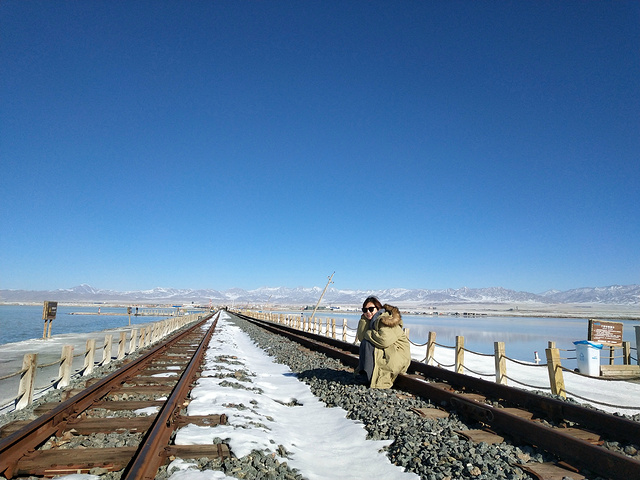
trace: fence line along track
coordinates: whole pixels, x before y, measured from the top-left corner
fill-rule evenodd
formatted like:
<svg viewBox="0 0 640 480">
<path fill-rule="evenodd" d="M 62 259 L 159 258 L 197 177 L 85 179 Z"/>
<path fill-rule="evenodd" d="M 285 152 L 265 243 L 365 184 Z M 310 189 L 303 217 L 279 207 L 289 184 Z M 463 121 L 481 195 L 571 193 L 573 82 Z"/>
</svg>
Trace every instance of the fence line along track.
<svg viewBox="0 0 640 480">
<path fill-rule="evenodd" d="M 413 360 L 407 374 L 399 376 L 395 383 L 396 387 L 430 400 L 435 404 L 480 422 L 489 430 L 499 432 L 520 442 L 537 446 L 555 455 L 561 461 L 577 469 L 586 469 L 605 478 L 617 479 L 626 478 L 640 478 L 640 461 L 600 446 L 606 439 L 637 444 L 640 434 L 640 423 L 624 418 L 549 397 L 461 374 Z M 347 366 L 356 367 L 358 363 L 359 346 L 347 342 L 263 320 L 259 320 L 234 312 L 235 315 L 276 334 L 283 335 L 309 348 L 326 354 L 341 361 Z M 488 398 L 492 403 L 484 403 Z"/>
<path fill-rule="evenodd" d="M 177 446 L 169 445 L 173 431 L 184 423 L 181 413 L 193 383 L 198 374 L 206 350 L 217 323 L 217 315 L 211 322 L 209 328 L 205 329 L 212 315 L 208 315 L 200 322 L 184 329 L 121 368 L 60 403 L 41 406 L 39 410 L 48 410 L 33 421 L 14 422 L 3 427 L 2 432 L 9 435 L 0 440 L 0 473 L 9 479 L 29 475 L 48 476 L 76 473 L 88 473 L 97 469 L 102 473 L 123 470 L 121 479 L 154 479 L 158 469 L 170 455 L 195 458 L 206 456 L 213 458 L 230 456 L 226 445 Z M 50 443 L 52 438 L 61 438 L 71 435 L 121 431 L 135 432 L 140 438 L 139 444 L 126 447 L 70 449 L 53 448 L 46 450 L 40 448 L 45 442 Z M 156 416 L 120 418 L 96 418 L 91 414 L 99 409 L 131 410 L 155 405 L 159 410 Z M 225 415 L 212 415 L 205 418 L 189 417 L 189 422 L 207 424 L 226 423 Z M 142 393 L 143 400 L 135 401 L 136 395 Z M 121 396 L 127 397 L 127 401 L 118 401 Z M 158 398 L 167 396 L 166 401 Z"/>
</svg>

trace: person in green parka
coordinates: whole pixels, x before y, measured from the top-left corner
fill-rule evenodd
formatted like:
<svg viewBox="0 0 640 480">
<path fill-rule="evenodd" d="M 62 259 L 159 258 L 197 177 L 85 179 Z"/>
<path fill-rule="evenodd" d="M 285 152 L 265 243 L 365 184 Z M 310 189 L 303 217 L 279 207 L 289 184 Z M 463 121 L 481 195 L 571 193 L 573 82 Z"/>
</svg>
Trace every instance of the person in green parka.
<svg viewBox="0 0 640 480">
<path fill-rule="evenodd" d="M 406 372 L 411 362 L 410 343 L 403 329 L 402 317 L 398 308 L 387 304 L 383 305 L 376 297 L 368 297 L 363 303 L 361 318 L 358 325 L 357 337 L 360 342 L 360 362 L 355 373 L 365 375 L 371 388 L 387 389 L 391 388 L 398 374 Z"/>
</svg>

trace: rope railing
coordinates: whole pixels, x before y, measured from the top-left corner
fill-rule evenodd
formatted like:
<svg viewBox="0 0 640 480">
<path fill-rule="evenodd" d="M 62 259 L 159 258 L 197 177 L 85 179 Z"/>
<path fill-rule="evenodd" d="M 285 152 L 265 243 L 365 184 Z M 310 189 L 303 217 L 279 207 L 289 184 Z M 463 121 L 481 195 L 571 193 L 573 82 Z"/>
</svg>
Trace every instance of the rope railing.
<svg viewBox="0 0 640 480">
<path fill-rule="evenodd" d="M 505 356 L 505 359 L 517 364 L 528 367 L 547 367 L 547 363 L 540 364 L 536 364 L 528 362 L 522 361 Z"/>
<path fill-rule="evenodd" d="M 495 375 L 495 373 L 488 373 L 490 374 L 485 373 L 481 373 L 473 370 L 467 366 L 464 366 L 463 368 L 468 371 L 477 375 L 488 377 L 494 377 Z"/>
<path fill-rule="evenodd" d="M 492 354 L 489 354 L 473 351 L 463 347 L 462 350 L 468 353 L 474 354 L 480 356 L 490 357 L 494 357 L 496 355 Z M 453 348 L 455 348 L 454 346 Z"/>
<path fill-rule="evenodd" d="M 626 356 L 624 355 L 618 355 L 616 356 L 608 356 L 605 358 L 609 359 L 626 358 Z"/>
<path fill-rule="evenodd" d="M 588 378 L 599 381 L 608 382 L 624 381 L 635 380 L 640 380 L 640 376 L 627 376 L 623 379 L 612 377 L 606 377 L 600 376 L 596 377 L 592 376 L 576 371 L 563 367 L 561 367 L 564 372 L 570 373 L 577 376 Z"/>
<path fill-rule="evenodd" d="M 38 364 L 37 367 L 38 368 L 42 369 L 43 368 L 49 367 L 54 365 L 59 364 L 59 360 L 57 360 L 52 362 L 44 364 Z"/>
<path fill-rule="evenodd" d="M 547 391 L 551 390 L 551 388 L 547 386 L 538 386 L 530 384 L 525 383 L 515 379 L 509 376 L 505 375 L 506 378 L 511 381 L 517 384 L 530 388 L 537 390 L 542 390 Z"/>
<path fill-rule="evenodd" d="M 122 331 L 118 344 L 118 356 L 112 356 L 112 335 L 109 334 L 105 336 L 102 361 L 93 361 L 95 353 L 95 340 L 88 341 L 86 351 L 73 355 L 73 345 L 66 345 L 62 347 L 62 354 L 59 359 L 48 363 L 37 363 L 37 354 L 33 353 L 24 354 L 23 366 L 20 370 L 0 377 L 0 382 L 17 376 L 21 376 L 18 388 L 18 394 L 10 399 L 8 404 L 0 406 L 0 410 L 13 406 L 15 410 L 21 409 L 32 403 L 33 399 L 53 388 L 59 389 L 68 386 L 71 378 L 77 376 L 84 376 L 91 372 L 94 366 L 104 365 L 115 359 L 121 359 L 160 340 L 176 330 L 196 321 L 202 318 L 202 313 L 195 313 L 171 318 L 150 324 L 140 329 L 132 328 Z M 35 382 L 37 371 L 59 364 L 60 368 L 58 375 L 47 384 L 41 387 L 36 387 Z M 85 357 L 85 365 L 72 375 L 73 358 Z M 125 352 L 125 344 L 128 340 L 130 347 L 129 352 Z M 130 339 L 126 338 L 126 332 L 131 334 Z"/>
<path fill-rule="evenodd" d="M 5 380 L 6 380 L 15 376 L 21 375 L 27 372 L 28 369 L 27 368 L 23 368 L 22 370 L 12 373 L 8 374 L 4 376 L 0 377 L 0 381 Z"/>
<path fill-rule="evenodd" d="M 409 343 L 413 348 L 412 357 L 420 362 L 446 369 L 453 369 L 458 373 L 466 373 L 484 377 L 496 377 L 496 383 L 505 384 L 509 381 L 517 385 L 535 390 L 549 391 L 553 394 L 566 397 L 568 392 L 577 398 L 582 398 L 567 391 L 565 387 L 563 373 L 568 372 L 595 380 L 621 380 L 617 378 L 582 374 L 566 368 L 560 363 L 564 360 L 577 360 L 577 348 L 567 349 L 556 348 L 555 342 L 550 342 L 546 352 L 547 362 L 541 364 L 536 352 L 536 363 L 522 361 L 506 356 L 503 342 L 494 342 L 495 354 L 477 352 L 464 347 L 464 337 L 456 336 L 456 346 L 445 345 L 435 341 L 436 336 L 435 332 L 429 332 L 429 340 L 425 343 L 415 343 L 409 337 Z M 517 366 L 546 368 L 549 382 L 547 386 L 533 385 L 507 375 L 507 360 Z M 493 357 L 495 361 L 495 373 L 484 373 L 464 362 L 464 353 L 484 357 Z M 304 318 L 297 320 L 290 321 L 290 326 L 316 333 L 329 335 L 328 328 L 323 328 L 322 321 L 309 322 Z M 442 349 L 454 350 L 455 363 L 449 364 L 443 362 L 442 358 L 436 358 L 436 346 Z M 274 316 L 260 312 L 244 312 L 262 320 L 279 321 Z M 343 341 L 346 341 L 347 333 L 358 331 L 349 327 L 346 319 L 343 319 L 342 332 Z M 568 357 L 561 357 L 559 352 L 576 352 L 576 356 Z M 632 357 L 623 355 L 625 365 L 629 364 Z M 425 346 L 426 350 L 424 355 L 416 353 Z M 640 410 L 640 407 L 630 407 L 620 406 L 621 409 L 627 408 Z M 600 404 L 615 408 L 616 406 L 600 402 Z M 353 338 L 353 343 L 357 344 L 357 338 Z M 408 338 L 409 330 L 405 329 Z M 628 344 L 625 348 L 629 351 Z"/>
<path fill-rule="evenodd" d="M 587 402 L 592 403 L 599 405 L 613 408 L 617 409 L 636 410 L 638 409 L 638 406 L 626 406 L 614 404 L 607 403 L 592 399 L 581 396 L 573 392 L 567 391 L 568 394 L 572 396 Z"/>
<path fill-rule="evenodd" d="M 450 368 L 455 367 L 455 364 L 451 364 L 449 365 L 440 363 L 440 362 L 435 359 L 434 360 L 438 367 L 446 368 Z"/>
</svg>

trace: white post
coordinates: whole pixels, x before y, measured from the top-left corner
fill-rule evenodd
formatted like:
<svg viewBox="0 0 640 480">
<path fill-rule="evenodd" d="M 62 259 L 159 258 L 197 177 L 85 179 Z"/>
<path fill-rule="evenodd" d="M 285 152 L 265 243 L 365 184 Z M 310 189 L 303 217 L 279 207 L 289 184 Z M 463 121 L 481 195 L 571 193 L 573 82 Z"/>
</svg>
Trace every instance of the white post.
<svg viewBox="0 0 640 480">
<path fill-rule="evenodd" d="M 433 365 L 434 361 L 435 348 L 436 332 L 430 331 L 428 335 L 427 351 L 426 358 L 426 365 Z"/>
<path fill-rule="evenodd" d="M 105 338 L 103 350 L 103 356 L 101 365 L 105 365 L 109 363 L 110 363 L 111 359 L 112 345 L 112 334 L 111 336 L 110 334 L 105 336 Z"/>
<path fill-rule="evenodd" d="M 640 365 L 640 326 L 635 326 L 634 329 L 635 329 L 636 343 L 636 360 L 638 365 Z"/>
<path fill-rule="evenodd" d="M 496 383 L 500 384 L 507 385 L 506 370 L 505 342 L 494 342 L 494 353 L 495 367 Z"/>
<path fill-rule="evenodd" d="M 59 380 L 56 386 L 59 389 L 68 386 L 70 382 L 72 362 L 73 362 L 73 355 L 74 345 L 64 345 L 63 348 L 61 357 L 60 361 L 59 374 Z"/>
<path fill-rule="evenodd" d="M 464 365 L 464 336 L 456 336 L 455 359 L 455 373 L 464 373 L 463 365 Z"/>
<path fill-rule="evenodd" d="M 92 373 L 94 365 L 95 356 L 96 340 L 94 339 L 88 339 L 86 342 L 86 346 L 83 372 L 83 376 L 86 376 Z"/>
<path fill-rule="evenodd" d="M 119 336 L 118 351 L 117 358 L 118 360 L 122 360 L 125 356 L 126 348 L 126 332 L 122 331 Z"/>
<path fill-rule="evenodd" d="M 16 411 L 25 407 L 31 403 L 33 399 L 33 392 L 37 368 L 37 354 L 25 354 L 23 358 L 22 372 L 19 385 L 16 407 Z"/>
<path fill-rule="evenodd" d="M 131 334 L 129 346 L 129 354 L 132 354 L 136 349 L 138 330 L 139 329 L 131 329 Z"/>
</svg>

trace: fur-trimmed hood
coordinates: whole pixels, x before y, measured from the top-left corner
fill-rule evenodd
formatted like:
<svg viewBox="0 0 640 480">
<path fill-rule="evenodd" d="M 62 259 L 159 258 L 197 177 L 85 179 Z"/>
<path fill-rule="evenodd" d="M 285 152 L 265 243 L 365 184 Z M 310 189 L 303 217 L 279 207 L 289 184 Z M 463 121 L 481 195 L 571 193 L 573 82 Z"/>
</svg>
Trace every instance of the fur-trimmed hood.
<svg viewBox="0 0 640 480">
<path fill-rule="evenodd" d="M 380 315 L 380 323 L 387 327 L 394 327 L 399 325 L 402 326 L 402 318 L 399 309 L 396 307 L 388 304 L 384 304 L 383 308 L 385 312 Z"/>
</svg>

